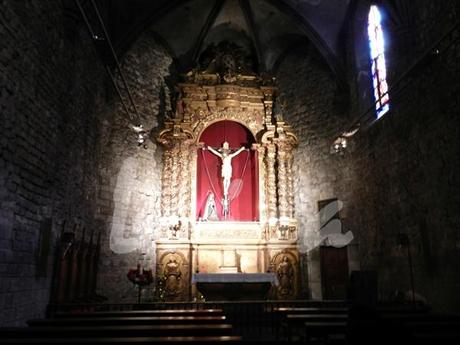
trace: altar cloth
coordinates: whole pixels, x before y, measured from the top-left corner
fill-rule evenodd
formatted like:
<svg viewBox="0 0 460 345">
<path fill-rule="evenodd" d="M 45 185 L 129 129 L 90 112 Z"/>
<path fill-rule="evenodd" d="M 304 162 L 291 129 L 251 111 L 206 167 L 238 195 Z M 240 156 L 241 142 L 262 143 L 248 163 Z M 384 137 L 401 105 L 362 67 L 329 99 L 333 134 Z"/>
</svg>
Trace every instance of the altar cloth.
<svg viewBox="0 0 460 345">
<path fill-rule="evenodd" d="M 192 283 L 196 283 L 196 287 L 207 301 L 223 301 L 264 300 L 270 297 L 270 291 L 273 291 L 274 287 L 279 284 L 277 277 L 274 273 L 197 273 L 192 276 Z"/>
<path fill-rule="evenodd" d="M 197 283 L 270 283 L 275 286 L 279 285 L 277 277 L 275 273 L 198 273 L 192 275 L 192 284 Z"/>
</svg>

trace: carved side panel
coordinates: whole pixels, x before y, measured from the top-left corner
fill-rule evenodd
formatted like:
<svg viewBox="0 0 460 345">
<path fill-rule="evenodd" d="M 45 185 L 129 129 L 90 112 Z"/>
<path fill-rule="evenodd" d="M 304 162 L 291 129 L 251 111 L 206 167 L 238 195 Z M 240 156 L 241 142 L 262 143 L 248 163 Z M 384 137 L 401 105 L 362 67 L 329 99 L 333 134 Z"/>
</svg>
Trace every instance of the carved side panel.
<svg viewBox="0 0 460 345">
<path fill-rule="evenodd" d="M 279 284 L 276 290 L 276 296 L 278 299 L 285 300 L 294 299 L 297 297 L 299 290 L 300 276 L 298 251 L 295 249 L 284 249 L 280 251 L 272 251 L 271 254 L 270 266 L 272 271 L 277 274 Z"/>
<path fill-rule="evenodd" d="M 184 301 L 189 300 L 190 294 L 190 281 L 188 251 L 181 252 L 177 251 L 165 251 L 161 253 L 157 262 L 157 290 L 159 299 L 166 301 Z"/>
</svg>

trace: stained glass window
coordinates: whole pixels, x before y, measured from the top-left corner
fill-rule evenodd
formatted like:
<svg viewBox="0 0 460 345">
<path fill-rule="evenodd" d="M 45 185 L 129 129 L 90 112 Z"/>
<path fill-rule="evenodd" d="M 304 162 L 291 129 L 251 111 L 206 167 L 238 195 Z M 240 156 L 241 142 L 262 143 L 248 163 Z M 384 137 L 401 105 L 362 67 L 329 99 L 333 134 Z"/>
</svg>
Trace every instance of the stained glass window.
<svg viewBox="0 0 460 345">
<path fill-rule="evenodd" d="M 374 5 L 370 7 L 368 22 L 368 32 L 370 51 L 371 67 L 374 95 L 376 106 L 376 110 L 377 118 L 379 118 L 385 114 L 389 109 L 389 103 L 388 86 L 386 78 L 387 74 L 386 72 L 385 53 L 384 51 L 385 47 L 384 37 L 381 22 L 381 14 L 377 6 Z"/>
</svg>

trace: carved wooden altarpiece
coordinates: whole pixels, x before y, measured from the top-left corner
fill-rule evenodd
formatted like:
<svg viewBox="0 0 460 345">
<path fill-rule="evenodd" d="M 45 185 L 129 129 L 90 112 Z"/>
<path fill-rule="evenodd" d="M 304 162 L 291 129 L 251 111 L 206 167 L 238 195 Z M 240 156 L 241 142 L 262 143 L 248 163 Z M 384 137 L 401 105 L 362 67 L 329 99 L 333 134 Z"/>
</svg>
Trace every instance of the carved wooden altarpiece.
<svg viewBox="0 0 460 345">
<path fill-rule="evenodd" d="M 157 281 L 160 285 L 158 290 L 161 299 L 173 301 L 190 300 L 198 295 L 191 283 L 192 273 L 211 273 L 235 271 L 245 273 L 276 272 L 284 286 L 280 285 L 274 295 L 281 299 L 293 299 L 298 294 L 300 282 L 298 245 L 298 223 L 294 217 L 293 164 L 293 153 L 298 141 L 291 128 L 280 116 L 275 116 L 273 110 L 277 92 L 276 88 L 264 79 L 252 74 L 240 74 L 228 69 L 214 73 L 195 70 L 186 75 L 186 82 L 177 85 L 179 93 L 174 117 L 165 121 L 165 129 L 160 132 L 156 140 L 164 147 L 163 160 L 161 214 L 161 238 L 156 241 L 157 255 Z M 250 147 L 257 161 L 252 165 L 257 179 L 257 195 L 253 198 L 257 204 L 257 217 L 250 221 L 224 220 L 204 221 L 200 219 L 201 207 L 197 202 L 197 180 L 199 156 L 206 143 L 200 142 L 201 135 L 210 126 L 221 121 L 231 121 L 242 125 L 251 133 L 254 139 Z"/>
</svg>

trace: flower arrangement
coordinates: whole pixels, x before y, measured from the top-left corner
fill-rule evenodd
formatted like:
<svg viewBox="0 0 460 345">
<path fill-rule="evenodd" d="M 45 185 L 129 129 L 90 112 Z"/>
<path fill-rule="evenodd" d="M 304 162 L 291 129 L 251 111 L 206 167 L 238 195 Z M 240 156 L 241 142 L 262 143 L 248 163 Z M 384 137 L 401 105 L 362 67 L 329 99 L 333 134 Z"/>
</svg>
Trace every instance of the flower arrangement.
<svg viewBox="0 0 460 345">
<path fill-rule="evenodd" d="M 140 264 L 137 264 L 137 268 L 135 269 L 130 269 L 127 274 L 128 279 L 133 283 L 140 286 L 150 285 L 153 281 L 153 274 L 151 268 L 150 270 L 146 270 L 142 268 Z"/>
</svg>

